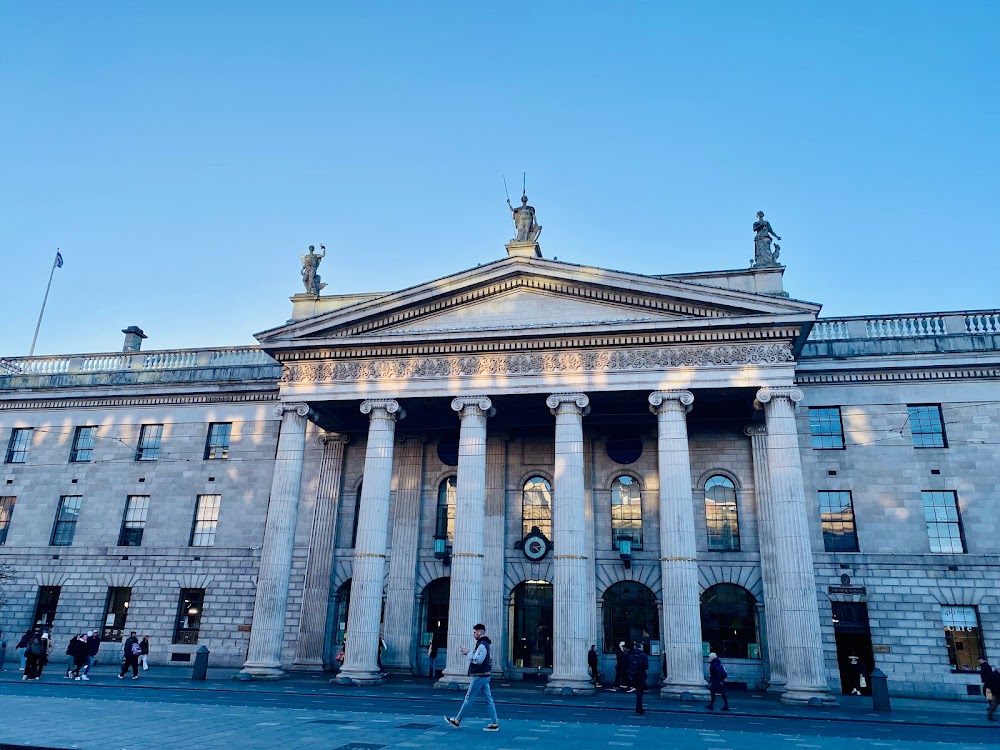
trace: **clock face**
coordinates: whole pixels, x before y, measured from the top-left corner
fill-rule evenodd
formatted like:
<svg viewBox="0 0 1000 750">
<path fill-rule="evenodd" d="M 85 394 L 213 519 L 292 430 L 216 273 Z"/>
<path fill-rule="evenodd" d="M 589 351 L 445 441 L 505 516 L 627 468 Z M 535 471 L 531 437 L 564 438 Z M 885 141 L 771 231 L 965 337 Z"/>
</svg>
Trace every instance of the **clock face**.
<svg viewBox="0 0 1000 750">
<path fill-rule="evenodd" d="M 540 534 L 529 534 L 524 540 L 522 547 L 524 553 L 527 558 L 532 561 L 538 561 L 544 558 L 549 552 L 549 544 L 547 539 Z"/>
</svg>

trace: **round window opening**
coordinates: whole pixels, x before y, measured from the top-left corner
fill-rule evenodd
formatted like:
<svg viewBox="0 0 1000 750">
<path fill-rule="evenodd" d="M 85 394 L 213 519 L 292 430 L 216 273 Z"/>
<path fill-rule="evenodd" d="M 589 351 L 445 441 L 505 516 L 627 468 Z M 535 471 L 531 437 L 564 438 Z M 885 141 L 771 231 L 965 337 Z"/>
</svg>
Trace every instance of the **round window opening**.
<svg viewBox="0 0 1000 750">
<path fill-rule="evenodd" d="M 629 436 L 613 436 L 608 438 L 606 445 L 606 451 L 609 458 L 619 464 L 631 464 L 638 460 L 642 453 L 642 442 L 640 438 Z"/>
<path fill-rule="evenodd" d="M 437 449 L 437 453 L 440 460 L 444 465 L 451 466 L 458 466 L 458 460 L 459 446 L 457 437 L 445 437 L 438 442 Z"/>
</svg>

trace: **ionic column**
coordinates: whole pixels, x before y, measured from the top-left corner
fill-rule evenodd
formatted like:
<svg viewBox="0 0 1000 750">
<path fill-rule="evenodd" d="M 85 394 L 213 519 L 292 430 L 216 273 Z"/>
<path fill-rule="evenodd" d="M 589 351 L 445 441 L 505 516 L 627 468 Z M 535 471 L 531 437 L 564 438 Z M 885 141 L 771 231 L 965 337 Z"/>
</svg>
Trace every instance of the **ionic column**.
<svg viewBox="0 0 1000 750">
<path fill-rule="evenodd" d="M 344 447 L 348 440 L 347 436 L 334 433 L 324 433 L 318 437 L 323 446 L 323 452 L 310 537 L 294 665 L 298 669 L 321 672 L 324 667 L 324 652 L 337 510 L 341 487 Z"/>
<path fill-rule="evenodd" d="M 763 425 L 756 424 L 745 427 L 744 431 L 751 439 L 753 470 L 758 520 L 758 532 L 761 555 L 761 569 L 763 589 L 763 605 L 764 625 L 767 639 L 766 657 L 769 665 L 768 692 L 783 692 L 787 681 L 785 669 L 786 650 L 781 631 L 781 619 L 778 614 L 780 604 L 778 586 L 775 577 L 776 541 L 770 530 L 773 524 L 771 517 L 772 502 L 767 499 L 771 492 L 767 456 L 767 428 Z"/>
<path fill-rule="evenodd" d="M 487 436 L 486 480 L 484 532 L 483 615 L 483 621 L 493 642 L 493 674 L 498 675 L 503 672 L 509 650 L 508 637 L 504 624 L 504 561 L 506 530 L 505 517 L 506 501 L 507 451 L 508 434 L 498 434 L 494 431 Z"/>
<path fill-rule="evenodd" d="M 274 408 L 281 421 L 258 576 L 248 656 L 241 674 L 252 679 L 281 679 L 286 675 L 281 668 L 281 659 L 297 512 L 301 487 L 301 480 L 309 406 L 304 403 L 281 403 Z"/>
<path fill-rule="evenodd" d="M 777 614 L 780 619 L 779 630 L 782 639 L 786 686 L 781 701 L 791 704 L 836 703 L 830 693 L 825 671 L 806 503 L 793 405 L 804 397 L 801 389 L 792 388 L 763 388 L 757 392 L 756 401 L 763 405 L 767 426 L 766 445 L 769 487 L 761 505 L 767 505 L 768 524 L 761 533 L 772 538 L 774 546 L 774 581 L 777 594 Z"/>
<path fill-rule="evenodd" d="M 370 416 L 353 568 L 344 664 L 337 678 L 337 682 L 350 685 L 368 685 L 380 683 L 382 679 L 377 664 L 379 631 L 385 566 L 394 445 L 395 422 L 406 414 L 394 399 L 371 399 L 361 403 L 361 412 Z"/>
<path fill-rule="evenodd" d="M 658 432 L 659 505 L 661 570 L 663 609 L 663 639 L 668 673 L 661 687 L 661 696 L 686 699 L 708 697 L 703 667 L 699 590 L 691 472 L 686 417 L 695 397 L 690 391 L 656 391 L 649 396 L 650 410 L 657 416 Z"/>
<path fill-rule="evenodd" d="M 493 412 L 491 401 L 485 396 L 455 398 L 450 407 L 457 412 L 461 421 L 459 447 L 455 519 L 450 586 L 447 659 L 442 676 L 434 687 L 457 689 L 467 687 L 471 679 L 468 675 L 469 661 L 461 654 L 460 647 L 473 648 L 472 627 L 482 621 L 484 558 L 484 525 L 486 482 L 486 420 Z"/>
<path fill-rule="evenodd" d="M 589 412 L 589 397 L 580 393 L 550 395 L 545 402 L 556 418 L 553 502 L 554 601 L 553 670 L 546 688 L 548 694 L 593 694 L 593 682 L 589 679 L 586 655 L 589 649 L 590 621 L 594 597 L 588 588 L 589 568 L 594 562 L 587 556 L 582 418 Z"/>
</svg>

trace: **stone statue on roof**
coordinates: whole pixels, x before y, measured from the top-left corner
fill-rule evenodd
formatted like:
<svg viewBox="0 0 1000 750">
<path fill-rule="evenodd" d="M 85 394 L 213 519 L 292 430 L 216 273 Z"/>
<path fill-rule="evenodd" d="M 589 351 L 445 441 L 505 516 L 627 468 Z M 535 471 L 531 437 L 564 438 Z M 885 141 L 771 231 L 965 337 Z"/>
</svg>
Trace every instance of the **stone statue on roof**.
<svg viewBox="0 0 1000 750">
<path fill-rule="evenodd" d="M 320 292 L 327 284 L 321 282 L 321 278 L 318 273 L 318 268 L 326 253 L 325 246 L 320 244 L 321 254 L 315 254 L 315 246 L 310 245 L 307 254 L 301 254 L 300 259 L 302 264 L 301 275 L 306 293 L 319 296 Z"/>
<path fill-rule="evenodd" d="M 764 214 L 761 210 L 756 213 L 757 219 L 753 224 L 753 229 L 755 233 L 755 253 L 752 265 L 753 268 L 764 267 L 771 267 L 780 265 L 777 261 L 781 248 L 776 243 L 772 252 L 772 237 L 777 240 L 781 240 L 781 237 L 776 235 L 768 221 L 764 219 Z"/>
<path fill-rule="evenodd" d="M 528 198 L 524 193 L 521 199 L 521 206 L 514 208 L 508 198 L 508 204 L 515 226 L 516 234 L 511 243 L 536 243 L 542 228 L 536 221 L 536 213 L 534 207 L 527 204 Z"/>
</svg>

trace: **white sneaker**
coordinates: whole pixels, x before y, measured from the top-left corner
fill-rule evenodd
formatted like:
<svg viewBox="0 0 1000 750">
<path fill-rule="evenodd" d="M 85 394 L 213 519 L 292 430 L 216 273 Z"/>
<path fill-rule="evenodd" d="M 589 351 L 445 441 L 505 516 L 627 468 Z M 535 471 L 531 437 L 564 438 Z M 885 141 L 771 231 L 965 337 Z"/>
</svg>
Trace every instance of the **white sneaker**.
<svg viewBox="0 0 1000 750">
<path fill-rule="evenodd" d="M 89 677 L 86 675 L 81 675 L 78 679 L 85 681 L 89 681 Z"/>
</svg>

